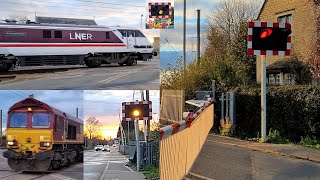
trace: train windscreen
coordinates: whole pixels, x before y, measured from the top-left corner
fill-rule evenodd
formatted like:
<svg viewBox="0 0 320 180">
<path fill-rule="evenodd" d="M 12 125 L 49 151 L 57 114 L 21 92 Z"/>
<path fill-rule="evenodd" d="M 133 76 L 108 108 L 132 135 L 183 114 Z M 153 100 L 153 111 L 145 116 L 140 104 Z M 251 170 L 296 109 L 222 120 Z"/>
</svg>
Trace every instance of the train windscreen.
<svg viewBox="0 0 320 180">
<path fill-rule="evenodd" d="M 48 128 L 50 127 L 51 115 L 48 113 L 36 113 L 32 114 L 32 127 L 35 128 Z"/>
<path fill-rule="evenodd" d="M 12 113 L 10 116 L 9 123 L 9 127 L 12 128 L 23 128 L 27 127 L 27 121 L 28 117 L 27 113 Z"/>
</svg>

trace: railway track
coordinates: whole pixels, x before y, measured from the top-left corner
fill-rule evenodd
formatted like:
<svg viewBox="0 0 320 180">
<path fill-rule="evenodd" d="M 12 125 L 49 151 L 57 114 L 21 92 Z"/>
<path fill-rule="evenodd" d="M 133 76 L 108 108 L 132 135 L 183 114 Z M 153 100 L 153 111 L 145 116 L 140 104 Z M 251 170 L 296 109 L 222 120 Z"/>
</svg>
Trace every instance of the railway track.
<svg viewBox="0 0 320 180">
<path fill-rule="evenodd" d="M 4 169 L 0 169 L 0 179 L 9 179 L 7 180 L 16 179 L 20 179 L 23 177 L 24 180 L 44 179 L 48 179 L 49 180 L 54 179 L 75 180 L 80 178 L 73 178 L 66 175 L 62 175 L 58 173 L 62 173 L 61 172 L 65 174 L 74 173 L 83 173 L 83 171 L 81 170 L 71 170 L 63 169 L 54 171 L 38 172 L 17 172 L 12 170 Z"/>
</svg>

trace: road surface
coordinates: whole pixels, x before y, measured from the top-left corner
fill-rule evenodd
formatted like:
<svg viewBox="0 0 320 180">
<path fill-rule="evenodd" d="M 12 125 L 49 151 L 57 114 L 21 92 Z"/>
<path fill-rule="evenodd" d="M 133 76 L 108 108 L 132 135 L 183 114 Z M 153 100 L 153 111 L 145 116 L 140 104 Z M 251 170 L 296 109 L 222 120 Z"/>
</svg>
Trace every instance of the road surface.
<svg viewBox="0 0 320 180">
<path fill-rule="evenodd" d="M 10 168 L 7 164 L 7 159 L 2 156 L 2 155 L 5 150 L 6 149 L 0 149 L 0 180 L 34 180 L 32 179 L 43 180 L 82 180 L 83 178 L 83 164 L 81 163 L 76 164 L 72 166 L 63 168 L 61 170 L 52 172 L 53 173 L 26 173 L 16 172 L 10 169 Z"/>
<path fill-rule="evenodd" d="M 97 89 L 95 90 L 104 89 L 133 89 L 137 90 L 154 89 L 159 89 L 160 59 L 158 57 L 149 61 L 138 61 L 138 64 L 134 66 L 120 66 L 116 64 L 102 66 L 98 68 L 88 68 L 84 67 L 80 68 L 72 69 L 46 73 L 31 73 L 26 71 L 26 73 L 18 73 L 10 72 L 10 76 L 15 76 L 15 79 L 4 79 L 4 81 L 0 82 L 0 89 L 14 90 L 17 89 L 35 90 L 52 89 Z"/>
<path fill-rule="evenodd" d="M 190 171 L 189 179 L 200 179 L 229 180 L 272 179 L 286 180 L 299 179 L 299 180 L 306 179 L 320 179 L 320 164 L 304 160 L 297 159 L 261 152 L 253 151 L 248 149 L 220 143 L 217 143 L 217 139 L 213 136 L 209 135 L 198 157 Z"/>
<path fill-rule="evenodd" d="M 84 156 L 84 178 L 92 180 L 129 180 L 127 179 L 134 180 L 143 180 L 144 176 L 140 172 L 136 172 L 125 166 L 128 162 L 127 156 L 122 155 L 118 153 L 118 149 L 114 147 L 111 147 L 109 152 L 96 151 L 92 150 L 85 151 Z"/>
</svg>

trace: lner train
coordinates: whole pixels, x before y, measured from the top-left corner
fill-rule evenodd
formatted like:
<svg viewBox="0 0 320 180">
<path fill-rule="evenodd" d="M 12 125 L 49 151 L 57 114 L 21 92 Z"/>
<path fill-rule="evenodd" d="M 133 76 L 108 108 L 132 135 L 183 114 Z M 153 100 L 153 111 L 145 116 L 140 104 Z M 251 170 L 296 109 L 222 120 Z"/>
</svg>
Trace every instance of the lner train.
<svg viewBox="0 0 320 180">
<path fill-rule="evenodd" d="M 131 28 L 80 25 L 36 24 L 20 24 L 0 23 L 0 71 L 6 71 L 19 65 L 23 66 L 36 65 L 78 64 L 83 62 L 90 67 L 96 67 L 102 64 L 117 63 L 120 65 L 132 65 L 138 60 L 146 61 L 157 55 L 153 50 L 153 46 L 140 30 Z"/>
<path fill-rule="evenodd" d="M 83 121 L 67 114 L 47 104 L 32 98 L 27 98 L 13 105 L 8 112 L 8 116 L 6 134 L 7 151 L 2 154 L 7 160 L 9 165 L 13 170 L 20 171 L 47 171 L 53 169 L 58 169 L 63 166 L 70 165 L 83 160 Z"/>
</svg>

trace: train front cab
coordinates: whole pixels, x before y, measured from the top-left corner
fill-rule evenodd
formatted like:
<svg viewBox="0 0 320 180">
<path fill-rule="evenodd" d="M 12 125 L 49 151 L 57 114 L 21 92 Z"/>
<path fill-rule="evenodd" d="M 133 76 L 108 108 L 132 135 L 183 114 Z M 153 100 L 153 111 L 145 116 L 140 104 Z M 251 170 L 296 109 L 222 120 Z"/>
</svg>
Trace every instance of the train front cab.
<svg viewBox="0 0 320 180">
<path fill-rule="evenodd" d="M 75 118 L 70 116 L 39 101 L 37 101 L 31 98 L 28 98 L 16 104 L 8 112 L 7 128 L 6 132 L 7 136 L 7 150 L 2 154 L 8 161 L 9 166 L 14 170 L 19 171 L 46 171 L 52 169 L 59 169 L 60 167 L 75 163 L 83 159 L 83 131 L 81 131 L 83 125 Z"/>
<path fill-rule="evenodd" d="M 50 159 L 52 158 L 54 154 L 52 150 L 53 144 L 52 113 L 45 109 L 28 107 L 14 110 L 8 114 L 7 130 L 6 131 L 7 137 L 6 141 L 8 150 L 3 153 L 4 157 L 8 159 L 8 163 L 11 168 L 18 171 L 35 170 L 44 171 L 49 169 L 51 163 Z"/>
</svg>

